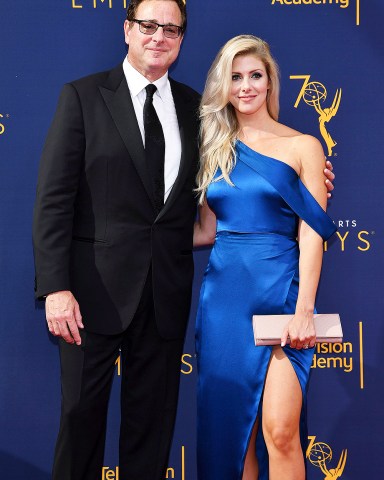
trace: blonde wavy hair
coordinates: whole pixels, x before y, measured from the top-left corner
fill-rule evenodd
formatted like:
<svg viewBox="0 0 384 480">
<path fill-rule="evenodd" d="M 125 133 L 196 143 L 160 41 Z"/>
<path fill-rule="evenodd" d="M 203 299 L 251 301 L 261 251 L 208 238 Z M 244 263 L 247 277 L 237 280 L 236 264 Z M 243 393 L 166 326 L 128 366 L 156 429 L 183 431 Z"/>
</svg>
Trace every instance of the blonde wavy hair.
<svg viewBox="0 0 384 480">
<path fill-rule="evenodd" d="M 269 114 L 274 120 L 278 120 L 279 108 L 279 96 L 280 86 L 278 65 L 270 53 L 269 45 L 261 39 L 252 35 L 239 35 L 228 41 L 221 49 L 217 55 L 208 73 L 207 79 L 200 106 L 200 117 L 201 121 L 200 134 L 200 166 L 197 178 L 197 190 L 200 204 L 202 204 L 209 184 L 213 181 L 219 167 L 222 173 L 215 180 L 225 179 L 228 184 L 232 185 L 229 175 L 236 162 L 234 145 L 239 132 L 239 126 L 233 106 L 229 102 L 232 78 L 232 64 L 236 57 L 247 55 L 254 55 L 264 63 L 270 84 L 267 96 L 267 109 Z"/>
</svg>

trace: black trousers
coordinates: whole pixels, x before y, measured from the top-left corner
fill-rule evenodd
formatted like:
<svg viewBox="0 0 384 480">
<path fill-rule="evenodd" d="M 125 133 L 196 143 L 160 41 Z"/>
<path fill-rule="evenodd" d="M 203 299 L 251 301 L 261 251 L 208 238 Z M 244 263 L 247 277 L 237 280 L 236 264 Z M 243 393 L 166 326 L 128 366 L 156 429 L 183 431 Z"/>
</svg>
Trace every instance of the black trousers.
<svg viewBox="0 0 384 480">
<path fill-rule="evenodd" d="M 62 406 L 60 426 L 55 453 L 52 480 L 100 480 L 104 458 L 107 412 L 112 380 L 116 370 L 115 363 L 121 347 L 121 419 L 119 453 L 120 480 L 164 480 L 176 417 L 183 339 L 165 340 L 158 334 L 154 313 L 152 288 L 150 271 L 135 317 L 126 331 L 119 335 L 109 336 L 94 334 L 86 331 L 82 331 L 82 343 L 81 347 L 60 341 L 61 376 L 62 386 Z"/>
</svg>

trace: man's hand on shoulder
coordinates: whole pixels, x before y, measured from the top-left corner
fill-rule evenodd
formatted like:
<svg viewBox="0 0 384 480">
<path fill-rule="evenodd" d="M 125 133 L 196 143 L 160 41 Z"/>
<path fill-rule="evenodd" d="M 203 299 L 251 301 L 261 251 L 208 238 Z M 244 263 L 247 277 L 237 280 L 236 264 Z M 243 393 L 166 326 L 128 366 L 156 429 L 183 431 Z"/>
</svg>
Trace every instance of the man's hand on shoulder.
<svg viewBox="0 0 384 480">
<path fill-rule="evenodd" d="M 326 165 L 324 170 L 324 174 L 326 177 L 325 183 L 328 191 L 327 195 L 329 199 L 332 195 L 331 192 L 333 191 L 334 187 L 333 182 L 335 178 L 335 174 L 333 172 L 333 167 L 332 163 L 328 160 L 326 160 Z"/>
<path fill-rule="evenodd" d="M 46 302 L 46 318 L 49 331 L 55 336 L 60 336 L 68 343 L 80 345 L 81 343 L 81 338 L 79 332 L 79 328 L 84 328 L 78 302 L 70 291 L 59 291 L 47 295 Z"/>
</svg>

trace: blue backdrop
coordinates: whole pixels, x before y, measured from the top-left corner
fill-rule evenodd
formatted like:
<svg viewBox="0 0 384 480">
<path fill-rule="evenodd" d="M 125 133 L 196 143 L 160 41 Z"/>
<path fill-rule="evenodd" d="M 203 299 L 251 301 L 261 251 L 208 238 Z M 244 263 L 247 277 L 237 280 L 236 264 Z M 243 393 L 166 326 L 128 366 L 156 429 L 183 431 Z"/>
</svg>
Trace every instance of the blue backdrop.
<svg viewBox="0 0 384 480">
<path fill-rule="evenodd" d="M 380 401 L 384 393 L 381 357 L 384 334 L 383 309 L 383 241 L 382 184 L 384 165 L 381 157 L 383 122 L 382 80 L 384 76 L 382 26 L 379 20 L 384 18 L 383 0 L 211 0 L 188 0 L 189 27 L 179 59 L 172 70 L 172 77 L 202 91 L 207 70 L 220 46 L 233 35 L 252 32 L 268 41 L 281 67 L 282 77 L 281 121 L 301 131 L 317 136 L 330 156 L 337 172 L 336 191 L 329 205 L 329 213 L 340 229 L 327 246 L 317 305 L 321 312 L 341 312 L 346 340 L 342 346 L 318 345 L 313 365 L 309 397 L 308 471 L 310 480 L 341 478 L 345 480 L 381 479 L 383 469 L 381 465 L 383 420 Z M 31 221 L 39 156 L 63 83 L 96 71 L 108 69 L 122 61 L 126 51 L 123 36 L 126 0 L 0 0 L 1 60 L 0 93 L 0 250 L 1 340 L 0 359 L 2 371 L 0 379 L 0 472 L 8 480 L 48 480 L 58 426 L 60 393 L 57 343 L 47 332 L 42 306 L 34 302 L 34 277 L 31 241 Z M 180 403 L 176 430 L 167 478 L 192 480 L 196 478 L 195 455 L 195 391 L 196 377 L 193 338 L 193 327 L 199 288 L 209 251 L 203 250 L 195 253 L 196 274 L 190 323 L 182 364 Z M 118 479 L 117 450 L 119 373 L 117 364 L 110 409 L 105 465 L 99 479 Z M 339 475 L 334 471 L 339 464 Z"/>
</svg>

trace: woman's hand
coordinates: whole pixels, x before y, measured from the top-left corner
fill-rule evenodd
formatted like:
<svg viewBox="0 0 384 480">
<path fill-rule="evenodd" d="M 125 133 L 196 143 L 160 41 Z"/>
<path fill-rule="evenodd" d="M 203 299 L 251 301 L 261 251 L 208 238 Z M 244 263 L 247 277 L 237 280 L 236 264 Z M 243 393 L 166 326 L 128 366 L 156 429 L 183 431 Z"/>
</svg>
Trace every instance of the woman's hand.
<svg viewBox="0 0 384 480">
<path fill-rule="evenodd" d="M 303 348 L 305 349 L 314 347 L 316 342 L 316 334 L 314 325 L 313 314 L 300 314 L 296 313 L 292 319 L 288 323 L 282 334 L 281 345 L 283 347 L 287 344 L 288 336 L 290 340 L 290 347 L 295 348 L 299 350 Z"/>
</svg>

